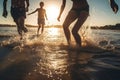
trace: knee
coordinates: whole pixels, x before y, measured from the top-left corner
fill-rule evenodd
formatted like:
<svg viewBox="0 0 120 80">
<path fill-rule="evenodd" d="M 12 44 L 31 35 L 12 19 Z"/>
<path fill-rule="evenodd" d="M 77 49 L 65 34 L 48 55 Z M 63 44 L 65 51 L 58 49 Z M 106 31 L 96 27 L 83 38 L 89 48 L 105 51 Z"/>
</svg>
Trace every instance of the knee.
<svg viewBox="0 0 120 80">
<path fill-rule="evenodd" d="M 63 22 L 63 27 L 64 31 L 68 30 L 69 25 L 68 25 L 64 23 Z"/>
<path fill-rule="evenodd" d="M 72 30 L 72 34 L 74 35 L 78 35 L 78 31 L 77 31 L 73 29 Z"/>
</svg>

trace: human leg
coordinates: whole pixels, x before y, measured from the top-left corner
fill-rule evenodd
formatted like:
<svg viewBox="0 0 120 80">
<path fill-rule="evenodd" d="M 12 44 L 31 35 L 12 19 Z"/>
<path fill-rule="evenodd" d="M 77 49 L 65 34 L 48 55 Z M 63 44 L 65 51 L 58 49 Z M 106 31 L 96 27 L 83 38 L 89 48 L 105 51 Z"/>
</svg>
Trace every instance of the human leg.
<svg viewBox="0 0 120 80">
<path fill-rule="evenodd" d="M 72 22 L 76 20 L 77 16 L 76 12 L 71 10 L 68 14 L 63 24 L 63 28 L 66 39 L 67 39 L 67 42 L 70 46 L 71 41 L 71 37 L 69 27 Z"/>
<path fill-rule="evenodd" d="M 28 30 L 25 26 L 25 18 L 24 17 L 20 17 L 20 24 L 22 29 L 25 33 L 29 31 Z"/>
<path fill-rule="evenodd" d="M 37 32 L 37 35 L 39 35 L 39 31 L 41 27 L 41 24 L 39 24 Z"/>
<path fill-rule="evenodd" d="M 86 20 L 89 15 L 89 13 L 85 11 L 83 11 L 83 13 L 82 11 L 78 17 L 78 19 L 72 30 L 72 33 L 77 45 L 80 46 L 81 46 L 81 38 L 78 32 L 80 28 Z"/>
<path fill-rule="evenodd" d="M 15 8 L 11 7 L 11 15 L 13 19 L 16 24 L 18 33 L 21 37 L 20 39 L 22 39 L 22 31 L 20 23 L 19 12 L 20 14 L 19 9 L 20 8 Z"/>
<path fill-rule="evenodd" d="M 22 32 L 24 31 L 25 33 L 28 32 L 28 31 L 24 24 L 25 18 L 23 17 L 21 17 L 16 20 L 18 21 L 15 21 L 17 25 L 17 29 L 19 34 L 21 36 L 20 40 L 21 38 L 22 40 L 23 36 Z"/>
<path fill-rule="evenodd" d="M 18 18 L 16 21 L 15 19 L 15 21 L 17 28 L 18 34 L 20 35 L 20 39 L 22 39 L 22 31 L 21 26 Z"/>
<path fill-rule="evenodd" d="M 42 24 L 41 27 L 42 27 L 41 32 L 42 34 L 44 30 L 44 24 Z"/>
</svg>

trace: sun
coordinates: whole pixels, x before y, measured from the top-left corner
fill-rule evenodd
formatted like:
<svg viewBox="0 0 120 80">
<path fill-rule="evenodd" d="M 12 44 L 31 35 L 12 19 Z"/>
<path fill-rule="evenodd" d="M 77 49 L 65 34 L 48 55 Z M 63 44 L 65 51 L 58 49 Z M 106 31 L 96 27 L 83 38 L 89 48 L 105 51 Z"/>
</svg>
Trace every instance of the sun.
<svg viewBox="0 0 120 80">
<path fill-rule="evenodd" d="M 55 5 L 51 5 L 46 8 L 46 13 L 50 24 L 55 24 L 56 23 L 59 12 L 59 8 Z"/>
</svg>

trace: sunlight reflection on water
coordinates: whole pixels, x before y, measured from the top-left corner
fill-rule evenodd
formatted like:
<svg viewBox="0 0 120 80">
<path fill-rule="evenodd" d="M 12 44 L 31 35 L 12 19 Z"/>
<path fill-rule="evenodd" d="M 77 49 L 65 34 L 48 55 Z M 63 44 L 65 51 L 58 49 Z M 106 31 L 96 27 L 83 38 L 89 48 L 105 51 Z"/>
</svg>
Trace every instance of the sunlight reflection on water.
<svg viewBox="0 0 120 80">
<path fill-rule="evenodd" d="M 10 65 L 10 70 L 12 65 L 13 66 L 12 69 L 16 71 L 18 74 L 18 71 L 22 73 L 21 68 L 21 67 L 24 69 L 23 72 L 25 75 L 26 78 L 25 80 L 48 80 L 94 80 L 89 78 L 94 78 L 88 71 L 94 70 L 97 71 L 97 68 L 99 71 L 99 68 L 93 67 L 91 67 L 91 65 L 94 66 L 94 65 L 99 67 L 99 63 L 104 63 L 100 60 L 97 64 L 93 58 L 94 54 L 95 55 L 99 53 L 93 51 L 96 49 L 89 47 L 85 49 L 88 50 L 92 51 L 91 53 L 86 51 L 74 50 L 74 47 L 73 49 L 69 49 L 67 45 L 66 47 L 66 40 L 63 31 L 63 29 L 55 28 L 45 28 L 44 32 L 38 37 L 36 36 L 36 32 L 37 28 L 32 28 L 34 29 L 30 29 L 30 31 L 23 41 L 19 41 L 18 38 L 19 37 L 13 36 L 8 39 L 4 40 L 1 47 L 3 46 L 2 50 L 0 52 L 8 54 L 6 57 L 5 55 L 5 57 L 0 65 L 2 70 L 6 70 Z M 101 32 L 93 31 L 94 35 L 89 34 L 88 37 L 89 37 L 94 40 L 98 40 L 98 42 L 104 40 L 101 38 L 107 35 L 102 35 L 106 33 L 106 32 L 103 31 L 102 34 L 98 34 Z M 100 45 L 107 45 L 108 40 L 101 42 Z M 109 36 L 105 38 L 107 39 L 113 39 L 111 38 L 116 36 L 111 36 L 112 34 L 110 31 L 111 35 L 106 34 Z M 90 66 L 85 70 L 89 70 L 87 71 L 82 71 L 84 66 Z M 112 44 L 117 44 L 118 42 L 113 41 Z M 101 67 L 108 67 L 101 64 L 100 68 Z M 7 77 L 11 77 L 9 73 L 8 73 Z M 85 39 L 87 39 L 86 36 L 88 33 L 85 35 Z M 16 75 L 13 73 L 15 77 L 16 76 L 18 75 Z M 116 31 L 117 35 L 118 37 L 118 33 Z M 112 57 L 112 60 L 114 60 L 117 58 L 113 59 Z M 108 59 L 108 63 L 109 61 L 111 59 Z M 89 65 L 88 63 L 91 61 L 91 62 Z M 11 71 L 10 73 L 11 73 L 15 71 Z M 110 53 L 107 54 L 111 54 L 111 51 Z M 7 74 L 7 71 L 6 73 L 3 74 Z M 88 41 L 90 41 L 89 38 Z M 116 63 L 117 65 L 119 64 L 117 63 Z M 21 65 L 20 66 L 20 67 L 17 66 Z M 24 71 L 25 72 L 27 73 L 25 74 Z M 13 80 L 15 79 L 10 79 Z M 22 43 L 22 47 L 21 45 Z M 5 44 L 5 48 L 4 46 Z"/>
</svg>

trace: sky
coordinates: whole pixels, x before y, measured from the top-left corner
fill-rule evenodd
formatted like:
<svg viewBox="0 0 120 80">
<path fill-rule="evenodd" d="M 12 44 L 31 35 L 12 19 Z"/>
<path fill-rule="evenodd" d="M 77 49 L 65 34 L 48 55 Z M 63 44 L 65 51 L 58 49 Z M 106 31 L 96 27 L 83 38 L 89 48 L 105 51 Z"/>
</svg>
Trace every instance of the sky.
<svg viewBox="0 0 120 80">
<path fill-rule="evenodd" d="M 113 13 L 111 7 L 110 9 L 109 0 L 87 0 L 90 7 L 90 15 L 88 19 L 86 20 L 87 24 L 91 25 L 92 26 L 100 26 L 109 25 L 113 25 L 117 23 L 120 23 L 120 9 L 117 14 L 115 14 Z M 56 18 L 57 18 L 61 4 L 62 4 L 62 0 L 29 0 L 30 2 L 29 12 L 28 13 L 32 12 L 33 11 L 37 8 L 39 8 L 39 2 L 42 1 L 45 3 L 44 9 L 45 7 L 48 17 L 48 21 L 46 21 L 46 25 L 62 25 L 67 14 L 71 8 L 72 6 L 72 2 L 71 0 L 67 0 L 66 6 L 64 11 L 61 17 L 61 21 L 59 23 Z M 8 3 L 7 9 L 9 13 L 7 18 L 2 17 L 3 7 L 3 0 L 0 0 L 0 24 L 16 24 L 13 21 L 13 20 L 10 14 L 10 6 L 11 0 L 8 0 L 8 1 L 7 5 Z M 37 13 L 33 14 L 28 16 L 28 14 L 25 22 L 27 24 L 33 25 L 37 25 Z M 120 0 L 115 0 L 118 4 L 120 8 Z M 52 7 L 53 8 L 55 9 L 52 11 L 50 11 Z"/>
</svg>

